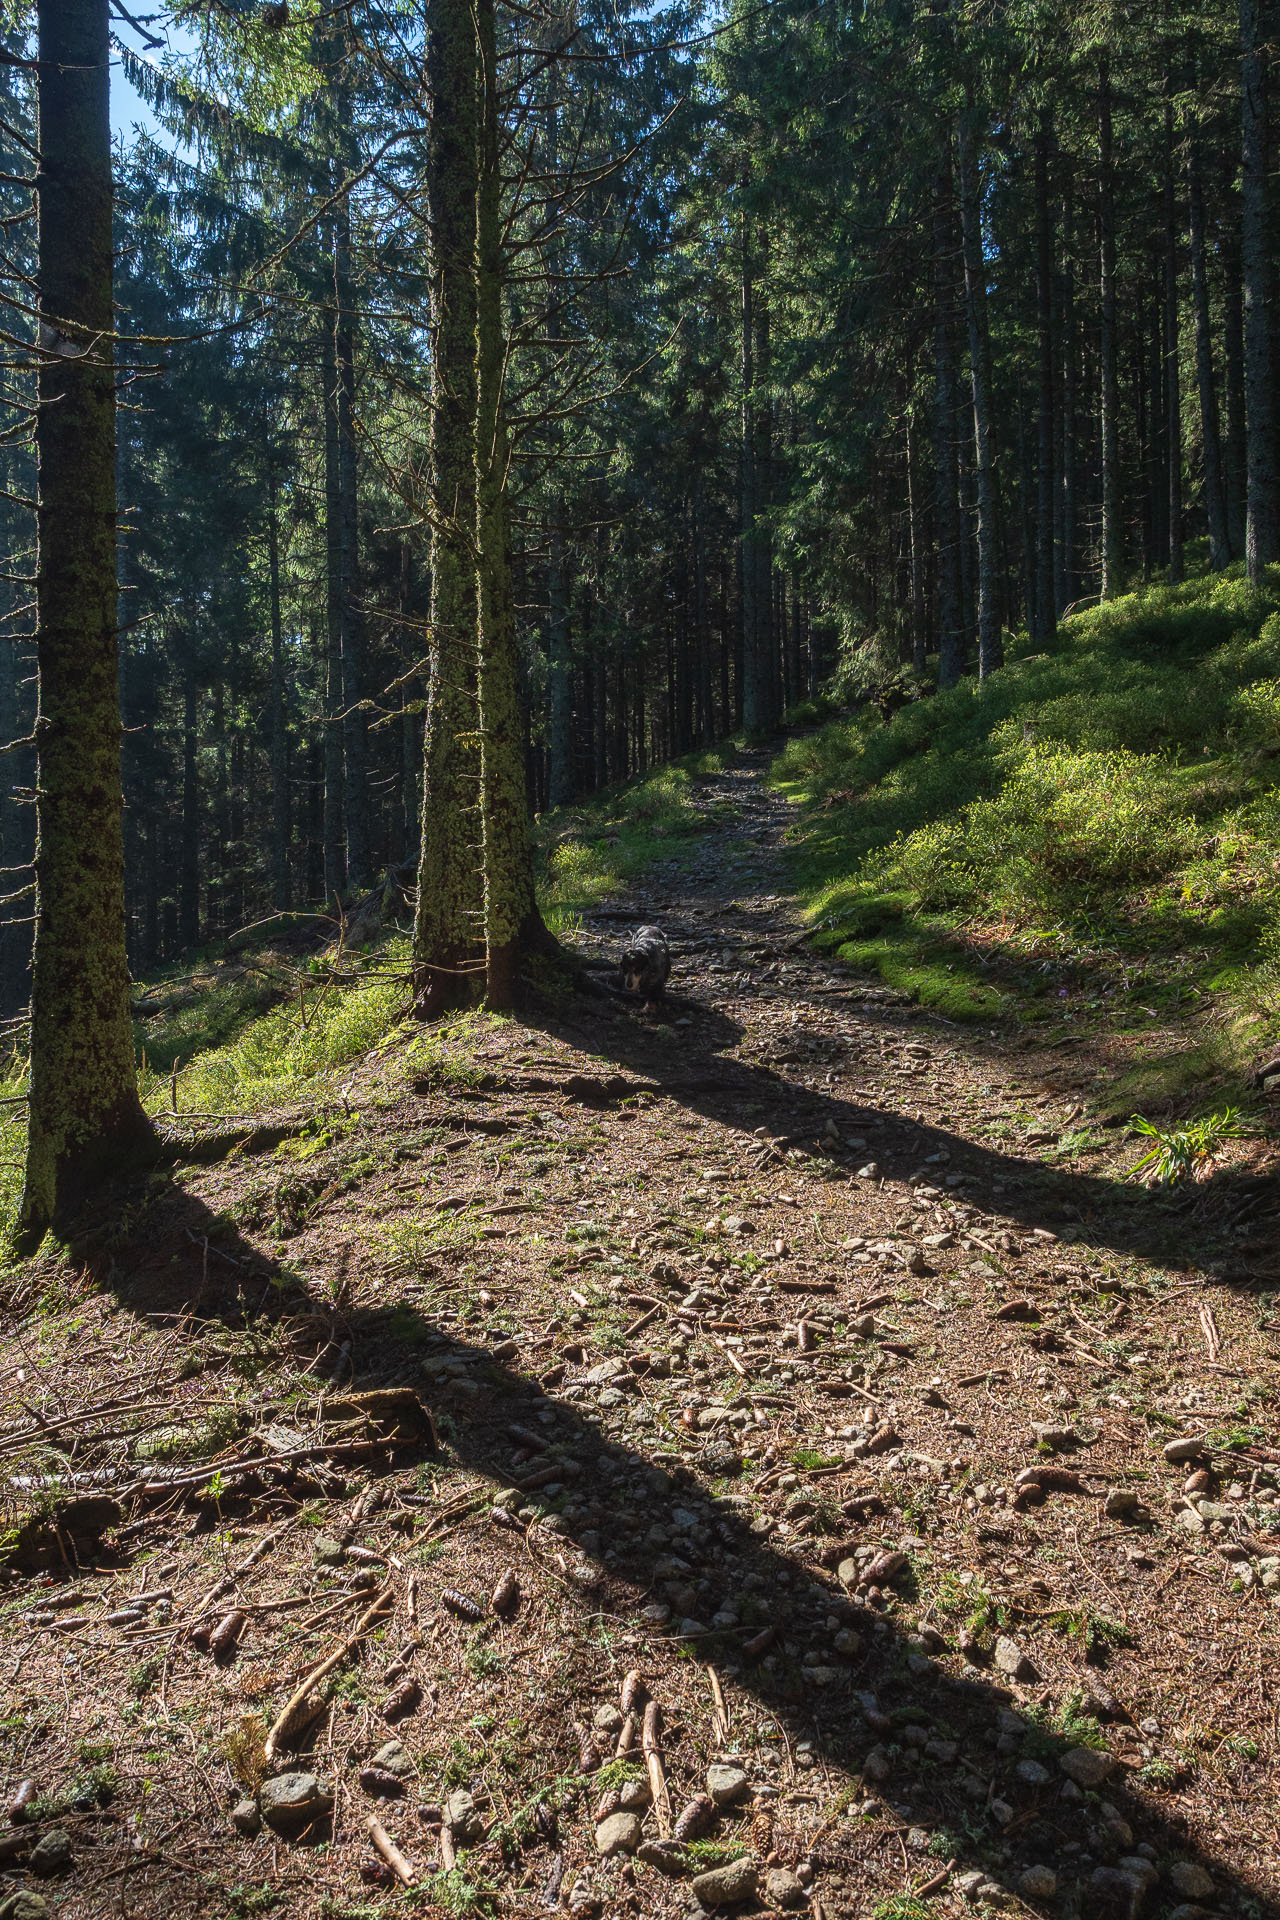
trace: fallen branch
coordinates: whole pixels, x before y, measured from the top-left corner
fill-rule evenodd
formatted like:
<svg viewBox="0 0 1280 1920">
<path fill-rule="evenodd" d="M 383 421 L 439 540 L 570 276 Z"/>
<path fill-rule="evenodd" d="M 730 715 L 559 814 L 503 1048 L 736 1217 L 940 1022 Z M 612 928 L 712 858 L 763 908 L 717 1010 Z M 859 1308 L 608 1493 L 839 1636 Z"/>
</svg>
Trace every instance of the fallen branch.
<svg viewBox="0 0 1280 1920">
<path fill-rule="evenodd" d="M 403 1885 L 408 1886 L 414 1883 L 416 1871 L 392 1840 L 378 1819 L 372 1815 L 368 1817 L 367 1827 L 370 1838 L 375 1848 Z"/>
<path fill-rule="evenodd" d="M 369 1631 L 379 1615 L 393 1598 L 393 1587 L 388 1583 L 379 1592 L 358 1623 L 354 1631 L 340 1646 L 305 1677 L 277 1717 L 264 1742 L 264 1753 L 267 1764 L 273 1760 L 279 1740 L 288 1732 L 291 1721 L 315 1687 L 340 1664 Z"/>
<path fill-rule="evenodd" d="M 660 1836 L 667 1839 L 671 1831 L 670 1799 L 663 1765 L 659 1740 L 661 1729 L 661 1709 L 656 1701 L 650 1700 L 645 1708 L 641 1732 L 641 1744 Z"/>
</svg>

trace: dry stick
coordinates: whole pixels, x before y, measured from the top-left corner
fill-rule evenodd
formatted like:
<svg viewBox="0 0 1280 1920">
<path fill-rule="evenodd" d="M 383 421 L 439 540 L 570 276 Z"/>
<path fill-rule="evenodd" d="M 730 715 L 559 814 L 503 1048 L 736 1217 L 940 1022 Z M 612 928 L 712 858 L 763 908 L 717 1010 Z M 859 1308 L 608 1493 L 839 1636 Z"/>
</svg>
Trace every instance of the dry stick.
<svg viewBox="0 0 1280 1920">
<path fill-rule="evenodd" d="M 390 1837 L 386 1830 L 375 1816 L 369 1815 L 367 1824 L 369 1836 L 375 1848 L 403 1885 L 410 1886 L 416 1878 L 416 1871 Z"/>
<path fill-rule="evenodd" d="M 232 1591 L 242 1576 L 267 1555 L 294 1523 L 291 1519 L 262 1538 L 242 1561 L 212 1587 L 199 1603 L 194 1617 L 198 1619 L 216 1602 Z"/>
<path fill-rule="evenodd" d="M 456 1865 L 456 1854 L 448 1825 L 444 1824 L 441 1828 L 439 1839 L 439 1848 L 442 1867 L 447 1872 L 452 1871 Z"/>
<path fill-rule="evenodd" d="M 717 1743 L 722 1745 L 727 1741 L 730 1731 L 730 1714 L 720 1678 L 715 1668 L 709 1665 L 706 1670 L 714 1704 L 712 1719 Z"/>
<path fill-rule="evenodd" d="M 314 1687 L 336 1668 L 365 1635 L 393 1595 L 393 1586 L 389 1583 L 382 1588 L 358 1623 L 353 1633 L 329 1656 L 307 1675 L 296 1689 L 270 1729 L 264 1744 L 265 1757 L 268 1763 L 273 1759 L 277 1742 L 287 1728 L 292 1718 Z"/>
<path fill-rule="evenodd" d="M 636 1719 L 634 1714 L 628 1713 L 618 1734 L 614 1758 L 618 1760 L 624 1758 L 634 1745 L 636 1734 Z"/>
<path fill-rule="evenodd" d="M 628 1327 L 624 1333 L 624 1339 L 629 1339 L 636 1336 L 650 1324 L 663 1310 L 661 1304 L 652 1308 Z"/>
<path fill-rule="evenodd" d="M 659 1742 L 661 1727 L 661 1710 L 657 1702 L 651 1700 L 646 1706 L 642 1723 L 641 1740 L 660 1837 L 668 1838 L 671 1830 L 670 1802 Z"/>
</svg>

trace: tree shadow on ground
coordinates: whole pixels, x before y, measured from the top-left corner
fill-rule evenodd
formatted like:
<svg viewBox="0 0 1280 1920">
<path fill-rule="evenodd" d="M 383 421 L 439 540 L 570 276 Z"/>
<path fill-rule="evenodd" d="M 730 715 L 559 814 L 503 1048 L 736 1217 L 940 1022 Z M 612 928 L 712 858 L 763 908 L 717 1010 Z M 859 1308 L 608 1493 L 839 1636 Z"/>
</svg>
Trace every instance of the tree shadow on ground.
<svg viewBox="0 0 1280 1920">
<path fill-rule="evenodd" d="M 765 1064 L 731 1054 L 745 1034 L 737 1020 L 691 996 L 673 995 L 668 1016 L 691 1023 L 685 1028 L 647 1023 L 634 1012 L 600 1008 L 537 1010 L 527 1016 L 532 1026 L 587 1050 L 631 1076 L 630 1092 L 649 1091 L 722 1126 L 755 1135 L 779 1154 L 797 1150 L 818 1157 L 828 1168 L 851 1172 L 873 1163 L 878 1181 L 934 1184 L 951 1196 L 1025 1229 L 1045 1228 L 1082 1245 L 1181 1267 L 1194 1262 L 1217 1281 L 1246 1288 L 1274 1284 L 1271 1250 L 1266 1265 L 1247 1266 L 1223 1243 L 1228 1227 L 1247 1216 L 1267 1218 L 1280 1199 L 1280 1183 L 1274 1173 L 1219 1171 L 1185 1195 L 1165 1194 L 1112 1176 L 1063 1170 L 978 1143 L 962 1132 L 906 1116 L 835 1089 L 800 1085 Z M 890 1012 L 863 1008 L 858 1017 L 873 1028 L 894 1026 Z M 524 1082 L 515 1077 L 488 1082 L 488 1092 L 517 1094 Z M 616 1104 L 627 1092 L 603 1085 L 601 1098 Z M 852 1152 L 835 1144 L 851 1139 L 867 1143 Z"/>
<path fill-rule="evenodd" d="M 535 1543 L 541 1564 L 560 1556 L 558 1575 L 590 1619 L 667 1638 L 642 1620 L 642 1605 L 668 1601 L 672 1583 L 657 1563 L 661 1554 L 684 1562 L 677 1613 L 690 1617 L 680 1649 L 715 1662 L 796 1745 L 807 1740 L 818 1782 L 823 1761 L 860 1775 L 863 1816 L 834 1818 L 814 1854 L 827 1915 L 861 1914 L 868 1865 L 887 1851 L 907 1892 L 953 1861 L 952 1875 L 983 1874 L 989 1899 L 1065 1920 L 1118 1920 L 1206 1913 L 1181 1893 L 1200 1868 L 1212 1878 L 1211 1910 L 1237 1920 L 1274 1920 L 1280 1907 L 1262 1885 L 1193 1845 L 1183 1818 L 1120 1766 L 1090 1785 L 1091 1753 L 1106 1748 L 1105 1722 L 1129 1717 L 1107 1694 L 1106 1676 L 1079 1657 L 1077 1714 L 1066 1732 L 1059 1717 L 1065 1703 L 1032 1682 L 1018 1687 L 903 1628 L 894 1589 L 947 1544 L 948 1516 L 928 1498 L 936 1476 L 914 1481 L 918 1533 L 902 1537 L 887 1462 L 861 1461 L 859 1476 L 881 1475 L 854 1511 L 838 1511 L 830 1536 L 785 1540 L 756 1526 L 720 1439 L 666 1436 L 660 1460 L 656 1435 L 633 1418 L 643 1403 L 643 1375 L 618 1364 L 618 1387 L 633 1415 L 625 1439 L 601 1425 L 595 1408 L 544 1392 L 533 1369 L 450 1332 L 405 1303 L 336 1314 L 179 1186 L 149 1205 L 145 1254 L 116 1253 L 108 1280 L 125 1308 L 184 1324 L 196 1299 L 205 1319 L 243 1325 L 263 1311 L 254 1301 L 261 1281 L 270 1311 L 311 1330 L 316 1348 L 348 1343 L 355 1386 L 417 1381 L 436 1407 L 450 1461 L 506 1487 L 543 1480 L 528 1504 L 561 1509 L 549 1524 L 537 1517 L 524 1543 L 480 1513 L 469 1523 L 492 1540 L 493 1575 Z M 907 1566 L 873 1593 L 848 1591 L 831 1569 L 861 1546 L 907 1553 Z M 547 1770 L 575 1771 L 578 1739 L 567 1703 L 561 1737 Z M 1057 1873 L 1057 1894 L 1042 1898 L 1024 1876 L 1037 1867 Z M 704 1632 L 720 1605 L 740 1607 L 740 1628 Z M 211 1279 L 205 1243 L 216 1245 L 229 1283 Z M 549 1465 L 569 1491 L 555 1499 L 539 1470 Z M 775 1637 L 752 1658 L 747 1646 L 765 1628 Z M 836 1630 L 856 1636 L 844 1654 L 833 1651 Z M 601 1892 L 622 1892 L 602 1868 Z M 818 1791 L 813 1815 L 830 1810 Z"/>
</svg>

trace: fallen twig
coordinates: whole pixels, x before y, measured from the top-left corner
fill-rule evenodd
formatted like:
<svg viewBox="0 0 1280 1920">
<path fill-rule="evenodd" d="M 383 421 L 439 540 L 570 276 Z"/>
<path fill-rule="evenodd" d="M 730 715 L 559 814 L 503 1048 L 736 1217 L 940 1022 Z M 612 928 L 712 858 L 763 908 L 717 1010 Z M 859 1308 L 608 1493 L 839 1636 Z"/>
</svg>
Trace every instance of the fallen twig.
<svg viewBox="0 0 1280 1920">
<path fill-rule="evenodd" d="M 389 1582 L 379 1592 L 358 1623 L 354 1631 L 340 1646 L 305 1677 L 277 1717 L 264 1742 L 264 1753 L 268 1764 L 273 1759 L 278 1742 L 288 1730 L 293 1717 L 316 1686 L 335 1669 L 368 1632 L 379 1615 L 393 1598 L 393 1588 Z"/>
<path fill-rule="evenodd" d="M 369 1815 L 366 1829 L 375 1848 L 403 1885 L 412 1885 L 416 1877 L 416 1871 L 390 1837 L 386 1830 L 375 1816 Z"/>
</svg>

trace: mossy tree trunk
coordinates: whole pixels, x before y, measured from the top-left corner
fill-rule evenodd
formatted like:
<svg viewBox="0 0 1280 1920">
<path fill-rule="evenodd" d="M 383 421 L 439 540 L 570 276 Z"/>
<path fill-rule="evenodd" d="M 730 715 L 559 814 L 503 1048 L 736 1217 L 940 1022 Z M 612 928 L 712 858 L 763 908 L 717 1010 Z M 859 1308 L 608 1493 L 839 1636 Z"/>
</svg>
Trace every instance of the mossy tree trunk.
<svg viewBox="0 0 1280 1920">
<path fill-rule="evenodd" d="M 126 961 L 116 599 L 115 380 L 112 345 L 112 188 L 109 119 L 108 0 L 41 0 L 38 10 L 40 367 L 37 430 L 38 485 L 37 654 L 39 675 L 37 905 L 32 984 L 30 1105 L 25 1180 L 16 1239 L 19 1251 L 33 1250 L 48 1229 L 62 1229 L 95 1181 L 146 1153 L 154 1137 L 138 1097 Z"/>
<path fill-rule="evenodd" d="M 477 317 L 476 247 L 479 179 L 480 109 L 477 35 L 470 0 L 428 0 L 426 65 L 432 112 L 425 184 L 432 232 L 430 356 L 432 375 L 429 505 L 432 534 L 432 578 L 419 877 L 413 956 L 415 1004 L 425 1018 L 466 1002 L 478 957 L 481 926 L 478 722 L 477 718 L 478 592 L 476 547 Z"/>
<path fill-rule="evenodd" d="M 514 999 L 522 939 L 542 932 L 534 894 L 506 505 L 509 446 L 503 407 L 507 344 L 503 318 L 503 275 L 498 91 L 494 0 L 476 0 L 482 108 L 477 257 L 478 427 L 477 549 L 479 582 L 478 690 L 481 746 L 481 792 L 487 1004 L 495 1010 L 508 1010 Z"/>
</svg>

